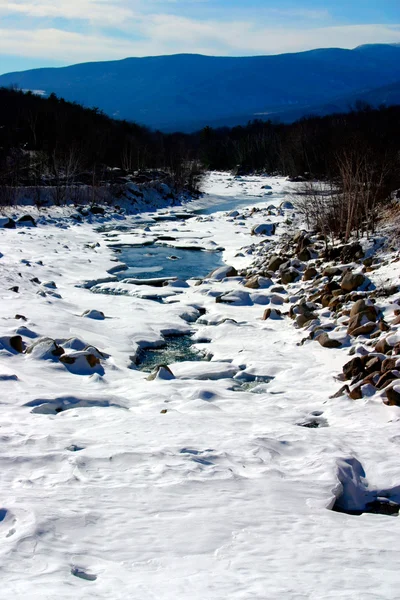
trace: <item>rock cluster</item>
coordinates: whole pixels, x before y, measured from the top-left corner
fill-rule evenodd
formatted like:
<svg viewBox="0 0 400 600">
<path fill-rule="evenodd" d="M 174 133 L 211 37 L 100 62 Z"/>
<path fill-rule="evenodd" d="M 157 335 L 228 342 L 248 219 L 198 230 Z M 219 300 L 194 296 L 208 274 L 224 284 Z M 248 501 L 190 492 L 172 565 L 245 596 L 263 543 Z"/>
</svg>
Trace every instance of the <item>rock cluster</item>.
<svg viewBox="0 0 400 600">
<path fill-rule="evenodd" d="M 308 335 L 300 341 L 300 345 L 318 342 L 324 348 L 331 349 L 348 347 L 353 358 L 345 364 L 340 378 L 347 382 L 333 397 L 346 394 L 352 399 L 368 397 L 380 392 L 385 404 L 400 406 L 400 297 L 396 300 L 398 286 L 377 290 L 368 275 L 381 266 L 386 256 L 379 257 L 371 248 L 365 257 L 361 243 L 340 244 L 328 248 L 322 235 L 300 231 L 293 235 L 282 236 L 283 243 L 277 251 L 277 244 L 266 240 L 249 248 L 255 259 L 250 268 L 240 271 L 239 276 L 245 277 L 244 286 L 250 290 L 261 288 L 260 282 L 269 281 L 269 285 L 279 285 L 286 302 L 290 304 L 288 313 L 272 308 L 265 309 L 262 319 L 278 319 L 287 314 L 297 329 L 306 331 Z M 394 296 L 391 302 L 393 310 L 387 310 L 387 299 Z M 391 316 L 384 318 L 383 310 Z"/>
</svg>

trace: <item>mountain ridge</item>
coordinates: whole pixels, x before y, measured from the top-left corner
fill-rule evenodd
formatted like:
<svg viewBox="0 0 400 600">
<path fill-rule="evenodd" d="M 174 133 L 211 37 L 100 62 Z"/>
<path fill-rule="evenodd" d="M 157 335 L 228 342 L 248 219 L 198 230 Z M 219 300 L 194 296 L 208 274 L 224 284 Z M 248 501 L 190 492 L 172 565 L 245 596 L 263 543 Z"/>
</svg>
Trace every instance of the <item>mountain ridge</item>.
<svg viewBox="0 0 400 600">
<path fill-rule="evenodd" d="M 9 73 L 0 76 L 0 86 L 16 85 L 24 89 L 39 90 L 90 106 L 96 106 L 111 116 L 135 121 L 156 129 L 190 131 L 226 119 L 232 126 L 239 115 L 256 118 L 265 113 L 287 121 L 294 108 L 302 116 L 305 110 L 333 103 L 339 98 L 367 92 L 400 82 L 400 46 L 388 44 L 371 44 L 350 50 L 337 48 L 308 50 L 304 52 L 262 56 L 218 57 L 188 53 L 137 58 L 131 57 L 115 61 L 88 62 L 62 67 L 54 67 Z"/>
</svg>

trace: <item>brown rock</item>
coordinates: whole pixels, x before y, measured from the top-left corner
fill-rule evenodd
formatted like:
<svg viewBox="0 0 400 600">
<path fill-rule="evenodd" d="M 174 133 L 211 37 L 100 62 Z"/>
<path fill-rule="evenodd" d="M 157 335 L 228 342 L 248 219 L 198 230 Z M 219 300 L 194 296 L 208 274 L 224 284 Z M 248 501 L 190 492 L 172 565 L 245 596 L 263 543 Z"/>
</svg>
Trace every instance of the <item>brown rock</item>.
<svg viewBox="0 0 400 600">
<path fill-rule="evenodd" d="M 24 347 L 21 335 L 17 335 L 15 336 L 10 337 L 9 341 L 10 345 L 15 351 L 19 353 L 23 353 L 24 351 Z"/>
<path fill-rule="evenodd" d="M 386 387 L 388 384 L 397 379 L 397 375 L 392 372 L 394 371 L 387 371 L 380 377 L 376 385 L 377 389 L 382 389 Z"/>
<path fill-rule="evenodd" d="M 382 362 L 380 358 L 378 357 L 373 357 L 368 359 L 365 363 L 365 370 L 367 374 L 378 372 L 380 371 L 382 366 Z"/>
<path fill-rule="evenodd" d="M 286 262 L 286 259 L 282 257 L 277 255 L 273 255 L 270 259 L 269 263 L 268 264 L 267 269 L 273 271 L 277 271 L 281 265 L 285 262 Z"/>
<path fill-rule="evenodd" d="M 281 272 L 281 280 L 284 285 L 292 283 L 297 279 L 300 274 L 297 270 L 293 268 L 288 268 L 290 269 L 286 269 Z"/>
<path fill-rule="evenodd" d="M 342 369 L 345 379 L 351 379 L 359 374 L 364 372 L 364 368 L 362 360 L 359 356 L 357 356 L 345 364 Z"/>
<path fill-rule="evenodd" d="M 360 273 L 355 273 L 348 271 L 344 276 L 341 282 L 341 289 L 347 292 L 351 292 L 359 288 L 365 281 L 365 276 Z"/>
<path fill-rule="evenodd" d="M 330 396 L 331 399 L 338 398 L 344 395 L 345 394 L 349 394 L 350 392 L 349 386 L 348 385 L 344 385 L 334 394 Z"/>
<path fill-rule="evenodd" d="M 329 305 L 332 299 L 332 295 L 328 294 L 326 294 L 322 296 L 321 299 L 322 306 L 325 308 L 329 307 Z"/>
<path fill-rule="evenodd" d="M 330 301 L 328 307 L 331 309 L 329 310 L 335 311 L 339 309 L 342 304 L 341 300 L 337 297 L 333 297 Z"/>
<path fill-rule="evenodd" d="M 378 327 L 380 331 L 389 331 L 390 327 L 386 322 L 384 319 L 380 319 L 380 320 L 378 323 Z"/>
<path fill-rule="evenodd" d="M 373 322 L 369 317 L 371 312 L 367 311 L 357 313 L 351 316 L 350 320 L 348 324 L 348 334 L 353 336 L 362 335 L 367 335 L 371 333 L 376 328 L 375 321 L 376 315 L 372 315 L 374 316 Z"/>
<path fill-rule="evenodd" d="M 375 350 L 380 353 L 385 354 L 390 350 L 391 350 L 391 346 L 388 343 L 386 339 L 387 338 L 381 338 L 383 339 L 379 340 L 375 346 Z"/>
<path fill-rule="evenodd" d="M 306 269 L 303 275 L 303 279 L 304 281 L 308 281 L 316 277 L 318 273 L 318 271 L 313 267 L 308 267 L 310 268 Z"/>
<path fill-rule="evenodd" d="M 313 320 L 317 318 L 317 316 L 315 315 L 305 314 L 301 314 L 296 316 L 296 323 L 298 326 L 299 327 L 303 327 L 308 323 Z"/>
<path fill-rule="evenodd" d="M 354 317 L 356 315 L 361 314 L 365 315 L 368 321 L 376 321 L 377 317 L 377 311 L 375 306 L 367 304 L 364 299 L 360 299 L 355 302 L 351 309 L 350 313 L 350 317 Z"/>
<path fill-rule="evenodd" d="M 297 258 L 302 261 L 305 262 L 306 262 L 312 259 L 312 254 L 310 250 L 306 247 L 303 247 L 297 254 Z"/>
<path fill-rule="evenodd" d="M 333 277 L 334 276 L 338 276 L 342 274 L 342 269 L 341 269 L 338 267 L 326 267 L 323 272 L 323 276 Z"/>
<path fill-rule="evenodd" d="M 246 288 L 255 289 L 259 289 L 260 285 L 259 286 L 258 276 L 256 275 L 251 277 L 246 281 L 245 286 Z"/>
<path fill-rule="evenodd" d="M 64 354 L 59 357 L 60 362 L 64 363 L 65 364 L 74 364 L 76 360 L 75 357 Z"/>
<path fill-rule="evenodd" d="M 86 357 L 86 359 L 89 365 L 93 368 L 98 364 L 100 363 L 99 359 L 93 354 L 87 354 Z"/>
<path fill-rule="evenodd" d="M 327 348 L 340 348 L 341 346 L 341 342 L 337 340 L 333 339 L 331 339 L 327 333 L 321 333 L 317 338 L 318 341 L 322 347 Z"/>
<path fill-rule="evenodd" d="M 364 335 L 365 336 L 371 334 L 375 329 L 377 324 L 369 322 L 353 330 L 351 334 L 352 336 L 356 337 L 360 335 Z"/>
<path fill-rule="evenodd" d="M 349 396 L 351 399 L 355 400 L 362 399 L 362 393 L 361 386 L 362 384 L 357 385 L 354 389 L 350 391 Z"/>
<path fill-rule="evenodd" d="M 381 369 L 383 374 L 384 373 L 387 371 L 391 371 L 395 369 L 396 367 L 396 365 L 397 359 L 393 358 L 388 358 L 383 361 Z"/>
<path fill-rule="evenodd" d="M 372 385 L 376 387 L 377 384 L 381 375 L 379 371 L 377 371 L 372 373 L 371 373 L 366 377 L 362 380 L 362 385 L 368 384 Z"/>
<path fill-rule="evenodd" d="M 273 309 L 269 308 L 265 310 L 263 315 L 262 320 L 266 320 L 270 318 L 274 318 L 277 319 L 281 318 L 282 314 L 280 310 L 278 309 Z"/>
<path fill-rule="evenodd" d="M 386 402 L 384 399 L 384 404 L 391 406 L 400 406 L 400 393 L 397 391 L 392 387 L 385 389 L 386 398 L 387 398 Z"/>
</svg>

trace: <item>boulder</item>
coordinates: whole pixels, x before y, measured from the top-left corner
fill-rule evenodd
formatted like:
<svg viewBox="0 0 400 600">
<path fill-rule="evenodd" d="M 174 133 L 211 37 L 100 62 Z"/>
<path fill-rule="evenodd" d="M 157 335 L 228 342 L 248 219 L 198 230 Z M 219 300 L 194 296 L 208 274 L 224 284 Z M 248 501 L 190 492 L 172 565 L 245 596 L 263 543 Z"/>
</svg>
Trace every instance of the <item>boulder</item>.
<svg viewBox="0 0 400 600">
<path fill-rule="evenodd" d="M 363 285 L 366 280 L 365 276 L 361 273 L 354 273 L 350 271 L 347 271 L 344 276 L 341 282 L 341 288 L 346 292 L 351 292 L 356 290 Z"/>
<path fill-rule="evenodd" d="M 316 338 L 322 347 L 327 348 L 340 348 L 342 345 L 340 341 L 339 340 L 331 339 L 327 333 L 322 333 Z"/>
<path fill-rule="evenodd" d="M 359 241 L 351 244 L 343 246 L 340 253 L 340 258 L 343 263 L 349 263 L 364 257 L 364 252 Z"/>
<path fill-rule="evenodd" d="M 351 390 L 348 397 L 354 400 L 362 399 L 363 396 L 362 391 L 362 384 L 360 383 Z"/>
<path fill-rule="evenodd" d="M 91 353 L 86 351 L 80 351 L 69 354 L 64 354 L 59 357 L 60 362 L 69 365 L 75 365 L 77 368 L 82 363 L 83 370 L 86 370 L 88 364 L 90 368 L 95 368 L 100 362 L 98 357 Z"/>
<path fill-rule="evenodd" d="M 299 328 L 303 327 L 308 323 L 314 320 L 318 317 L 314 314 L 310 313 L 308 316 L 308 314 L 304 315 L 300 314 L 296 316 L 296 323 Z"/>
<path fill-rule="evenodd" d="M 270 259 L 270 260 L 267 266 L 267 270 L 274 271 L 274 272 L 278 270 L 282 264 L 286 263 L 286 259 L 282 257 L 277 255 L 273 255 Z"/>
<path fill-rule="evenodd" d="M 291 267 L 292 268 L 284 269 L 280 274 L 282 283 L 285 285 L 288 284 L 295 282 L 300 275 L 299 271 Z"/>
<path fill-rule="evenodd" d="M 370 303 L 367 303 L 364 299 L 360 299 L 355 302 L 350 311 L 350 317 L 354 317 L 356 315 L 360 314 L 364 314 L 369 321 L 376 321 L 378 312 L 374 305 Z"/>
<path fill-rule="evenodd" d="M 146 379 L 150 381 L 158 379 L 165 380 L 170 380 L 175 379 L 175 377 L 168 365 L 162 364 L 163 365 L 158 365 Z"/>
<path fill-rule="evenodd" d="M 379 340 L 375 346 L 375 351 L 379 353 L 386 354 L 391 348 L 390 344 L 388 343 L 386 338 L 383 338 Z"/>
<path fill-rule="evenodd" d="M 348 394 L 350 393 L 350 389 L 348 385 L 344 385 L 334 394 L 329 398 L 333 399 L 338 398 L 344 396 L 342 395 Z"/>
<path fill-rule="evenodd" d="M 376 328 L 376 323 L 369 320 L 367 315 L 363 313 L 359 313 L 351 318 L 348 325 L 348 334 L 355 337 L 359 335 L 368 335 L 372 333 Z"/>
<path fill-rule="evenodd" d="M 389 357 L 391 358 L 386 358 L 382 363 L 381 369 L 382 373 L 393 370 L 396 368 L 396 364 L 398 359 Z"/>
<path fill-rule="evenodd" d="M 270 319 L 274 320 L 278 320 L 282 319 L 282 314 L 280 310 L 278 309 L 273 309 L 269 308 L 265 310 L 263 315 L 262 320 L 266 320 Z"/>
<path fill-rule="evenodd" d="M 104 320 L 105 316 L 103 312 L 98 310 L 92 309 L 88 309 L 81 314 L 81 317 L 90 318 L 90 319 L 99 320 Z"/>
<path fill-rule="evenodd" d="M 0 228 L 3 228 L 12 229 L 16 228 L 16 224 L 14 220 L 10 218 L 4 217 L 5 218 L 0 218 Z"/>
<path fill-rule="evenodd" d="M 105 214 L 105 211 L 103 207 L 97 206 L 93 206 L 90 208 L 90 212 L 94 215 L 101 215 L 101 216 Z"/>
<path fill-rule="evenodd" d="M 303 275 L 303 279 L 304 281 L 308 281 L 316 277 L 318 273 L 317 269 L 314 268 L 316 267 L 308 267 L 310 268 L 306 269 Z"/>
<path fill-rule="evenodd" d="M 400 406 L 400 391 L 396 390 L 394 387 L 390 387 L 385 390 L 386 398 L 386 400 L 384 400 L 384 403 L 389 406 Z"/>
<path fill-rule="evenodd" d="M 24 350 L 24 346 L 21 335 L 15 335 L 13 336 L 4 336 L 0 337 L 0 348 L 8 351 L 14 353 L 16 352 L 21 354 Z"/>
<path fill-rule="evenodd" d="M 9 341 L 10 345 L 12 349 L 19 353 L 23 353 L 24 351 L 24 346 L 21 335 L 10 336 Z"/>
<path fill-rule="evenodd" d="M 224 266 L 216 269 L 210 273 L 210 274 L 206 277 L 211 279 L 220 280 L 224 279 L 228 277 L 234 277 L 238 275 L 237 271 L 234 267 L 230 266 Z"/>
<path fill-rule="evenodd" d="M 352 379 L 360 374 L 364 373 L 364 367 L 363 362 L 361 358 L 357 356 L 345 364 L 342 369 L 345 380 Z"/>
<path fill-rule="evenodd" d="M 216 303 L 220 303 L 233 304 L 240 306 L 251 305 L 252 301 L 249 293 L 244 291 L 239 290 L 235 290 L 221 295 L 216 297 Z"/>
<path fill-rule="evenodd" d="M 34 218 L 31 215 L 27 214 L 26 214 L 17 219 L 17 224 L 21 224 L 31 226 L 36 227 L 36 222 Z"/>
<path fill-rule="evenodd" d="M 246 281 L 245 286 L 246 288 L 255 289 L 259 289 L 260 286 L 258 281 L 259 277 L 256 275 L 255 275 L 251 277 Z"/>
<path fill-rule="evenodd" d="M 386 371 L 386 372 L 382 374 L 377 383 L 376 386 L 378 389 L 382 389 L 386 387 L 390 383 L 395 380 L 398 379 L 398 372 L 396 371 Z"/>
<path fill-rule="evenodd" d="M 368 360 L 365 361 L 365 372 L 368 374 L 375 374 L 376 372 L 380 372 L 382 368 L 382 360 L 377 356 L 373 356 L 369 359 L 367 355 Z M 391 369 L 395 367 L 390 367 L 390 369 Z"/>
<path fill-rule="evenodd" d="M 251 231 L 251 235 L 266 235 L 270 236 L 275 234 L 276 229 L 276 225 L 272 223 L 263 223 L 265 224 L 260 224 L 253 226 Z"/>
<path fill-rule="evenodd" d="M 304 246 L 297 254 L 297 258 L 302 261 L 305 262 L 306 262 L 312 259 L 312 253 L 309 248 L 305 247 Z"/>
<path fill-rule="evenodd" d="M 332 277 L 336 276 L 340 276 L 342 273 L 342 269 L 339 267 L 326 267 L 323 272 L 323 276 Z"/>
<path fill-rule="evenodd" d="M 26 349 L 26 353 L 37 359 L 48 360 L 53 360 L 59 357 L 64 353 L 64 349 L 57 344 L 53 339 L 46 337 L 42 337 Z"/>
<path fill-rule="evenodd" d="M 294 205 L 289 201 L 285 201 L 281 203 L 280 208 L 281 209 L 288 210 L 292 210 L 294 209 Z"/>
</svg>

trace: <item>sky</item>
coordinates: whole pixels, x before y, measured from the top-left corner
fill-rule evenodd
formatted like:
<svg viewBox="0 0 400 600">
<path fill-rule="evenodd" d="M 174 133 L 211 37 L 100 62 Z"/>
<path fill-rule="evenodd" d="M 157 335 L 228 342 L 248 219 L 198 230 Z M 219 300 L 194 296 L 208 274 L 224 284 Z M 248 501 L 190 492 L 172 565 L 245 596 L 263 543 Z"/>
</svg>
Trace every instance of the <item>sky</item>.
<svg viewBox="0 0 400 600">
<path fill-rule="evenodd" d="M 322 47 L 352 48 L 366 43 L 400 43 L 400 0 L 305 0 L 301 2 L 293 0 L 22 0 L 0 0 L 0 73 L 47 66 L 59 66 L 91 61 L 112 60 L 135 56 L 149 56 L 180 53 L 196 53 L 233 56 L 274 54 L 299 51 Z"/>
</svg>

